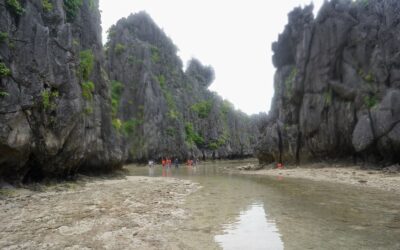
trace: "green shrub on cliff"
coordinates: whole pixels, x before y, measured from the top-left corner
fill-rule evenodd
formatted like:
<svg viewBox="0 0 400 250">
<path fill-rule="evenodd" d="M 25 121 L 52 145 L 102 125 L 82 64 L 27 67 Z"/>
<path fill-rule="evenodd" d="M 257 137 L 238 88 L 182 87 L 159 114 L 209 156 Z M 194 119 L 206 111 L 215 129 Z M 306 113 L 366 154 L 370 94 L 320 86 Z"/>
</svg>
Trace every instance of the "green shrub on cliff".
<svg viewBox="0 0 400 250">
<path fill-rule="evenodd" d="M 158 63 L 160 60 L 160 53 L 158 48 L 154 46 L 152 46 L 151 49 L 151 58 L 153 63 Z"/>
<path fill-rule="evenodd" d="M 89 80 L 89 77 L 93 69 L 94 63 L 94 56 L 91 50 L 89 49 L 80 52 L 80 71 L 82 79 L 86 81 Z"/>
<path fill-rule="evenodd" d="M 224 117 L 225 116 L 229 113 L 230 110 L 234 110 L 234 105 L 230 102 L 228 100 L 224 100 L 221 107 L 221 113 Z"/>
<path fill-rule="evenodd" d="M 215 142 L 210 143 L 208 144 L 208 148 L 211 150 L 217 150 L 219 147 L 217 143 Z"/>
<path fill-rule="evenodd" d="M 230 136 L 229 137 L 229 133 L 225 130 L 225 127 L 224 130 L 222 134 L 218 139 L 216 143 L 217 143 L 219 147 L 225 145 L 227 141 L 228 141 Z"/>
<path fill-rule="evenodd" d="M 91 11 L 95 10 L 98 4 L 98 0 L 94 1 L 96 0 L 89 0 L 89 7 Z"/>
<path fill-rule="evenodd" d="M 112 108 L 112 115 L 115 117 L 118 111 L 118 109 L 121 97 L 124 87 L 122 83 L 114 80 L 111 83 L 111 90 L 112 104 L 111 102 Z"/>
<path fill-rule="evenodd" d="M 9 38 L 9 36 L 7 32 L 0 32 L 0 43 L 7 42 Z"/>
<path fill-rule="evenodd" d="M 208 100 L 205 100 L 192 105 L 191 108 L 192 111 L 196 112 L 199 117 L 199 118 L 203 118 L 203 119 L 208 117 L 211 111 L 212 107 L 212 101 Z"/>
<path fill-rule="evenodd" d="M 42 100 L 42 105 L 45 110 L 50 110 L 55 109 L 55 99 L 59 96 L 59 92 L 57 91 L 53 91 L 46 89 L 44 90 L 43 90 L 41 94 Z"/>
<path fill-rule="evenodd" d="M 143 122 L 134 118 L 133 118 L 126 121 L 122 122 L 122 126 L 121 126 L 123 134 L 127 136 L 133 135 L 136 131 L 137 127 L 143 123 Z"/>
<path fill-rule="evenodd" d="M 375 80 L 375 79 L 374 75 L 370 72 L 367 73 L 367 74 L 362 70 L 364 69 L 359 69 L 358 71 L 358 75 L 366 82 L 369 84 L 372 84 Z"/>
<path fill-rule="evenodd" d="M 364 104 L 368 107 L 366 108 L 370 109 L 374 107 L 378 104 L 378 100 L 377 97 L 372 95 L 373 96 L 365 96 L 364 99 Z"/>
<path fill-rule="evenodd" d="M 186 141 L 191 145 L 195 144 L 198 146 L 203 146 L 204 144 L 204 138 L 195 131 L 192 124 L 190 123 L 186 123 L 185 125 Z"/>
<path fill-rule="evenodd" d="M 45 12 L 49 12 L 52 11 L 53 7 L 52 3 L 49 2 L 49 0 L 42 0 L 42 5 L 43 9 Z"/>
<path fill-rule="evenodd" d="M 72 22 L 74 20 L 78 13 L 78 11 L 82 5 L 83 4 L 83 0 L 64 0 L 64 7 L 66 14 L 67 20 L 68 22 Z"/>
<path fill-rule="evenodd" d="M 93 82 L 92 81 L 82 82 L 82 95 L 86 101 L 92 101 L 93 97 L 93 93 L 95 89 L 95 86 Z"/>
<path fill-rule="evenodd" d="M 6 5 L 10 10 L 10 11 L 17 15 L 23 15 L 21 14 L 25 11 L 24 10 L 21 5 L 20 0 L 8 0 L 6 1 Z"/>
<path fill-rule="evenodd" d="M 4 97 L 9 96 L 9 93 L 5 91 L 0 91 L 0 97 Z"/>
<path fill-rule="evenodd" d="M 114 50 L 116 55 L 119 56 L 125 51 L 126 47 L 126 46 L 120 43 L 117 43 Z"/>
<path fill-rule="evenodd" d="M 4 63 L 0 63 L 0 77 L 6 77 L 11 75 L 11 71 Z"/>
<path fill-rule="evenodd" d="M 177 110 L 173 109 L 171 110 L 169 110 L 168 115 L 169 118 L 173 120 L 175 120 L 179 118 L 180 116 L 180 114 Z"/>
<path fill-rule="evenodd" d="M 84 112 L 86 115 L 89 115 L 93 113 L 93 106 L 90 105 L 90 106 L 85 107 Z"/>
<path fill-rule="evenodd" d="M 113 119 L 112 120 L 112 124 L 114 128 L 118 131 L 120 131 L 121 127 L 122 127 L 122 123 L 120 119 L 116 118 L 115 118 Z"/>
<path fill-rule="evenodd" d="M 141 125 L 143 122 L 143 121 L 138 119 L 132 118 L 126 121 L 121 121 L 121 120 L 117 118 L 113 118 L 115 119 L 112 119 L 112 124 L 115 129 L 121 134 L 125 136 L 130 136 L 134 135 L 137 130 L 137 127 Z"/>
<path fill-rule="evenodd" d="M 165 75 L 159 75 L 157 78 L 158 83 L 159 83 L 161 88 L 164 89 L 165 89 L 166 85 L 166 80 L 164 76 Z"/>
</svg>

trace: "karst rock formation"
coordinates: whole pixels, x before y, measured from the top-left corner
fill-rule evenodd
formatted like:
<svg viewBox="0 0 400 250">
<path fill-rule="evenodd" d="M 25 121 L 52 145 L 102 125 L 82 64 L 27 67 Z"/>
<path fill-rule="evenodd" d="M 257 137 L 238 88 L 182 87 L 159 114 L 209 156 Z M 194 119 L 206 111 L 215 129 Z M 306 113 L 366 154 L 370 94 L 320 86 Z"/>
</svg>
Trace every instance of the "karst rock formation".
<svg viewBox="0 0 400 250">
<path fill-rule="evenodd" d="M 262 116 L 249 116 L 234 109 L 230 103 L 207 89 L 214 79 L 214 70 L 209 66 L 204 66 L 196 58 L 190 61 L 184 73 L 182 69 L 182 63 L 177 54 L 177 48 L 159 27 L 154 22 L 147 13 L 141 12 L 118 21 L 109 31 L 109 40 L 106 46 L 107 66 L 113 89 L 113 122 L 118 125 L 125 142 L 125 153 L 130 161 L 141 161 L 166 157 L 178 157 L 182 159 L 194 157 L 199 158 L 231 158 L 249 156 L 253 154 L 253 148 L 259 136 L 258 121 Z"/>
<path fill-rule="evenodd" d="M 259 126 L 262 116 L 249 116 L 234 109 L 231 104 L 207 89 L 214 79 L 214 72 L 211 67 L 202 65 L 196 58 L 189 63 L 185 73 L 175 45 L 147 14 L 142 12 L 122 19 L 110 29 L 108 43 L 102 46 L 100 13 L 97 0 L 0 0 L 0 180 L 18 183 L 46 178 L 69 178 L 79 172 L 108 171 L 120 168 L 127 161 L 138 161 L 157 160 L 163 157 L 179 157 L 180 161 L 191 157 L 206 158 L 232 158 L 252 155 L 259 133 Z"/>
<path fill-rule="evenodd" d="M 368 1 L 332 0 L 323 4 L 315 19 L 312 6 L 294 9 L 289 15 L 289 21 L 283 32 L 272 46 L 273 52 L 273 63 L 277 69 L 274 80 L 275 94 L 262 139 L 257 147 L 257 154 L 261 162 L 266 163 L 279 162 L 300 164 L 312 161 L 331 160 L 358 161 L 383 165 L 400 162 L 400 2 L 395 0 Z"/>
</svg>

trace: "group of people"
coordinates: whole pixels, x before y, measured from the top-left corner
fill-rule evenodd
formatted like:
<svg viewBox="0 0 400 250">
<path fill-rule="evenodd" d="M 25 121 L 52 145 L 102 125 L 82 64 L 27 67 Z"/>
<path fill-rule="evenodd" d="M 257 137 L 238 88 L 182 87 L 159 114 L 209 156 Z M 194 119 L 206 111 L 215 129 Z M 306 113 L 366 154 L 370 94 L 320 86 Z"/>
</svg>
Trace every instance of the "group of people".
<svg viewBox="0 0 400 250">
<path fill-rule="evenodd" d="M 165 167 L 170 168 L 172 167 L 172 164 L 174 164 L 175 168 L 179 168 L 179 162 L 178 158 L 175 158 L 173 162 L 172 162 L 171 158 L 166 157 L 166 158 L 163 157 L 161 161 L 162 167 L 165 168 Z M 195 166 L 198 162 L 199 161 L 195 158 L 196 159 L 188 159 L 186 163 L 188 167 L 189 166 Z M 153 160 L 149 160 L 148 163 L 148 165 L 151 169 L 155 164 L 155 162 Z"/>
<path fill-rule="evenodd" d="M 172 160 L 169 158 L 162 158 L 161 163 L 162 163 L 162 167 L 164 168 L 166 167 L 171 168 L 172 164 Z M 174 162 L 175 168 L 178 168 L 179 166 L 179 162 L 178 158 L 175 158 Z"/>
</svg>

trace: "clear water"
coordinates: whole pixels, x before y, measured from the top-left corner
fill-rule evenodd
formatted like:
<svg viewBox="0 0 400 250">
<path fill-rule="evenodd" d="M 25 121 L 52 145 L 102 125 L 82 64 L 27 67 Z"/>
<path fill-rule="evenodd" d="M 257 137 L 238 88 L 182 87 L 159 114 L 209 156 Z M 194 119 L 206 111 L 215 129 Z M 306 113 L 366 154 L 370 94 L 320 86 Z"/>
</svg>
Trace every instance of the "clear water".
<svg viewBox="0 0 400 250">
<path fill-rule="evenodd" d="M 228 174 L 223 171 L 224 167 L 247 164 L 237 160 L 236 162 L 221 162 L 209 163 L 195 167 L 182 166 L 178 169 L 161 170 L 161 166 L 150 170 L 146 167 L 127 166 L 128 170 L 135 175 L 161 176 L 188 179 L 200 183 L 203 188 L 189 197 L 185 205 L 192 215 L 189 221 L 168 234 L 173 245 L 183 249 L 369 249 L 400 249 L 400 194 L 385 192 L 373 189 L 359 188 L 348 185 L 316 182 L 304 180 L 259 176 L 247 176 Z"/>
<path fill-rule="evenodd" d="M 276 250 L 283 249 L 283 243 L 275 222 L 271 219 L 267 219 L 269 216 L 265 213 L 264 204 L 256 203 L 250 205 L 245 211 L 241 212 L 239 216 L 235 222 L 223 225 L 223 234 L 214 236 L 214 238 L 217 243 L 225 249 L 267 249 Z"/>
</svg>

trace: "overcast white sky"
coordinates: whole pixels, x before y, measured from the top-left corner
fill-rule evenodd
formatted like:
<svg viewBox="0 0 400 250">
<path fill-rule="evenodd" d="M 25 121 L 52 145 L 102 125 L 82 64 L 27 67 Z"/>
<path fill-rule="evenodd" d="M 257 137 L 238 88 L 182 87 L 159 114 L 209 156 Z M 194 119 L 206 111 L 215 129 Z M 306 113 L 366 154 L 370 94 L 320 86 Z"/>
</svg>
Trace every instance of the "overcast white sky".
<svg viewBox="0 0 400 250">
<path fill-rule="evenodd" d="M 309 4 L 312 0 L 281 0 L 277 1 L 257 0 L 131 0 L 100 0 L 100 8 L 102 12 L 103 42 L 106 38 L 105 32 L 122 17 L 126 17 L 130 14 L 145 10 L 175 43 L 179 49 L 179 55 L 185 64 L 192 57 L 199 59 L 203 64 L 210 65 L 215 69 L 216 79 L 209 89 L 217 92 L 224 98 L 232 102 L 236 108 L 250 114 L 269 111 L 271 101 L 273 94 L 273 78 L 275 70 L 272 64 L 272 57 L 271 44 L 276 40 L 286 24 L 288 12 L 295 7 Z M 315 6 L 314 11 L 318 10 L 323 0 L 313 0 Z"/>
</svg>

